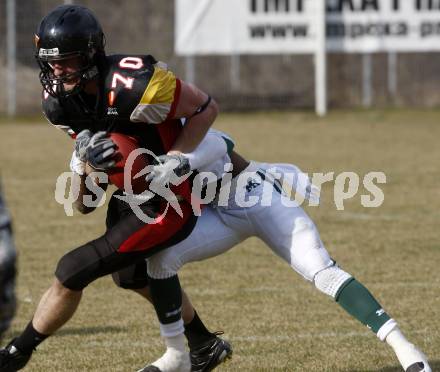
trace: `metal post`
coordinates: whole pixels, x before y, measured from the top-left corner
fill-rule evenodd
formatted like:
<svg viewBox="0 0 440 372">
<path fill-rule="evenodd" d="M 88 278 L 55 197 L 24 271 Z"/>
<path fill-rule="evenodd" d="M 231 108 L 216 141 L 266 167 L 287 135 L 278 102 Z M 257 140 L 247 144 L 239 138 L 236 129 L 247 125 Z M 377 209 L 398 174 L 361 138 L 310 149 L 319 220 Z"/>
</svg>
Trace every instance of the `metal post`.
<svg viewBox="0 0 440 372">
<path fill-rule="evenodd" d="M 317 14 L 317 46 L 315 54 L 315 108 L 317 115 L 322 116 L 326 115 L 327 111 L 327 96 L 326 51 L 326 20 L 325 16 L 326 12 L 325 9 L 326 7 L 325 0 L 318 0 L 317 3 L 319 7 Z"/>
<path fill-rule="evenodd" d="M 392 102 L 394 102 L 396 97 L 397 91 L 397 53 L 395 52 L 389 52 L 388 55 L 388 92 Z"/>
<path fill-rule="evenodd" d="M 15 0 L 7 0 L 6 6 L 7 22 L 6 40 L 7 50 L 7 84 L 6 88 L 8 93 L 7 100 L 7 112 L 8 116 L 15 116 L 17 107 L 16 103 L 16 81 L 17 83 L 16 74 L 16 5 Z"/>
<path fill-rule="evenodd" d="M 363 80 L 362 85 L 362 105 L 366 108 L 372 107 L 372 94 L 373 96 L 372 89 L 372 56 L 369 52 L 362 55 L 362 76 Z"/>
<path fill-rule="evenodd" d="M 241 82 L 240 81 L 240 55 L 238 54 L 232 54 L 230 57 L 230 83 L 232 91 L 239 91 L 240 89 Z"/>
<path fill-rule="evenodd" d="M 185 59 L 185 78 L 186 82 L 191 83 L 195 83 L 195 63 L 194 56 L 190 55 L 192 56 L 186 56 Z"/>
</svg>

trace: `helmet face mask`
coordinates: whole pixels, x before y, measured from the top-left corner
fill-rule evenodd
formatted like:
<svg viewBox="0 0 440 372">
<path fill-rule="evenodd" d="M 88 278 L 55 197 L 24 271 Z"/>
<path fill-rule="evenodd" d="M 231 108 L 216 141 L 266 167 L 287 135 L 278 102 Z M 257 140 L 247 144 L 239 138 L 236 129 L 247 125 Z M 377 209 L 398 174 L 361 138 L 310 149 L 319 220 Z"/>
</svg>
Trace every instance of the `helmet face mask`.
<svg viewBox="0 0 440 372">
<path fill-rule="evenodd" d="M 36 50 L 35 57 L 40 68 L 40 81 L 45 91 L 53 97 L 64 98 L 77 94 L 83 90 L 86 83 L 98 76 L 97 61 L 99 56 L 105 55 L 104 50 L 105 39 L 100 25 L 96 18 L 90 10 L 82 6 L 74 5 L 64 5 L 56 8 L 42 19 L 35 37 Z M 69 66 L 73 60 L 75 68 L 63 68 L 64 72 L 55 74 L 56 64 Z"/>
<path fill-rule="evenodd" d="M 40 68 L 39 78 L 44 90 L 53 97 L 62 97 L 66 98 L 73 95 L 77 94 L 83 90 L 87 81 L 93 79 L 97 74 L 97 69 L 92 61 L 81 55 L 70 55 L 72 56 L 61 58 L 36 58 Z M 78 58 L 81 59 L 78 68 L 73 71 L 56 76 L 54 71 L 56 63 L 61 63 Z"/>
</svg>

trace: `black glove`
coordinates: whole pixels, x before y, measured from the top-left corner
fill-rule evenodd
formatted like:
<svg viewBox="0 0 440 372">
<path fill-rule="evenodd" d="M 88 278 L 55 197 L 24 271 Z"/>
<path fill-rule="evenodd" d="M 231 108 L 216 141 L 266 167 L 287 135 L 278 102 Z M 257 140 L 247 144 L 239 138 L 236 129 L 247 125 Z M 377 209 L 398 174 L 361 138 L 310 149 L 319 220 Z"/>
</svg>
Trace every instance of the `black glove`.
<svg viewBox="0 0 440 372">
<path fill-rule="evenodd" d="M 146 177 L 146 181 L 149 182 L 153 181 L 163 185 L 170 184 L 176 184 L 172 181 L 179 177 L 181 177 L 187 174 L 191 171 L 189 160 L 182 154 L 174 154 L 172 155 L 162 155 L 158 157 L 154 160 L 154 165 L 153 169 Z"/>
<path fill-rule="evenodd" d="M 106 171 L 114 167 L 115 163 L 114 156 L 116 152 L 116 145 L 108 136 L 107 132 L 102 131 L 98 132 L 92 136 L 86 150 L 86 157 L 88 162 L 93 168 L 97 170 Z"/>
</svg>

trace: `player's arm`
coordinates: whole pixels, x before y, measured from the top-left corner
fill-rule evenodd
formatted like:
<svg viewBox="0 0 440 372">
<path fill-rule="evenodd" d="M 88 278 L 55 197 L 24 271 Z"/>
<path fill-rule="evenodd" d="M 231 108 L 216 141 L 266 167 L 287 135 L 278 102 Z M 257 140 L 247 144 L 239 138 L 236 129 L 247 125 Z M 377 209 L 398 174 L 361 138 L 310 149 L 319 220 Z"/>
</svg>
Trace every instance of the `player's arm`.
<svg viewBox="0 0 440 372">
<path fill-rule="evenodd" d="M 72 183 L 72 187 L 78 187 L 78 197 L 74 204 L 75 209 L 79 211 L 82 214 L 86 214 L 90 213 L 95 210 L 98 203 L 103 194 L 106 190 L 109 184 L 100 182 L 99 178 L 93 177 L 90 175 L 79 175 L 75 173 L 74 174 Z M 93 201 L 91 203 L 85 201 L 87 200 Z M 95 185 L 91 189 L 90 185 Z M 100 188 L 101 192 L 97 192 Z"/>
<path fill-rule="evenodd" d="M 96 203 L 89 203 L 84 201 L 92 201 L 100 198 L 105 191 L 108 185 L 106 182 L 102 182 L 96 177 L 91 178 L 89 175 L 93 170 L 91 167 L 87 167 L 87 158 L 86 149 L 93 138 L 92 134 L 88 129 L 76 134 L 69 125 L 66 125 L 66 118 L 63 110 L 58 101 L 43 92 L 42 106 L 44 115 L 50 124 L 68 134 L 70 138 L 75 139 L 75 148 L 70 163 L 70 168 L 73 173 L 71 188 L 74 194 L 78 196 L 73 206 L 82 214 L 86 214 L 94 211 Z M 104 151 L 114 147 L 108 146 L 102 140 L 103 136 L 101 135 L 94 139 L 97 140 L 93 149 L 98 151 L 93 151 L 93 161 L 100 166 L 104 161 L 106 165 L 112 166 L 112 162 L 103 155 Z M 109 158 L 112 154 L 105 153 Z"/>
<path fill-rule="evenodd" d="M 73 205 L 77 211 L 78 211 L 82 214 L 87 214 L 92 212 L 95 208 L 91 207 L 87 207 L 84 203 L 84 196 L 87 195 L 86 175 L 80 175 L 74 172 L 73 173 L 72 183 L 71 187 L 75 195 L 79 195 L 78 196 Z"/>
<path fill-rule="evenodd" d="M 218 106 L 212 98 L 197 87 L 178 79 L 163 63 L 157 62 L 154 66 L 153 74 L 146 82 L 146 87 L 139 101 L 129 117 L 132 122 L 141 122 L 160 125 L 170 119 L 186 119 L 186 123 L 169 152 L 173 152 L 188 153 L 194 151 L 197 146 L 202 140 L 213 123 L 218 114 Z"/>
<path fill-rule="evenodd" d="M 73 195 L 77 195 L 74 205 L 75 209 L 79 211 L 82 214 L 88 214 L 95 210 L 98 203 L 108 186 L 108 182 L 105 182 L 107 178 L 103 172 L 101 177 L 97 177 L 96 170 L 86 163 L 84 168 L 84 172 L 80 174 L 78 172 L 78 168 L 74 169 L 71 165 L 71 169 L 73 172 L 72 184 L 71 186 Z M 74 158 L 73 154 L 72 158 Z"/>
<path fill-rule="evenodd" d="M 93 135 L 89 130 L 84 130 L 77 135 L 75 141 L 75 146 L 70 163 L 70 167 L 74 175 L 72 183 L 72 188 L 74 195 L 78 195 L 74 204 L 75 208 L 82 214 L 86 214 L 91 212 L 95 209 L 99 202 L 108 185 L 108 178 L 105 172 L 113 167 L 115 163 L 113 156 L 115 152 L 115 145 L 105 132 L 99 132 Z"/>
<path fill-rule="evenodd" d="M 222 158 L 227 154 L 230 156 L 233 152 L 234 144 L 233 140 L 226 134 L 218 130 L 210 129 L 200 143 L 196 147 L 194 151 L 187 153 L 175 152 L 160 156 L 156 158 L 156 164 L 150 173 L 147 177 L 147 181 L 155 180 L 160 183 L 166 184 L 170 180 L 170 175 L 174 174 L 180 177 L 186 175 L 191 171 L 198 170 L 209 165 Z"/>
<path fill-rule="evenodd" d="M 179 154 L 188 160 L 190 166 L 190 170 L 198 170 L 222 158 L 227 154 L 231 154 L 234 147 L 234 143 L 231 137 L 225 133 L 214 129 L 210 129 L 195 150 L 189 153 L 185 153 Z"/>
<path fill-rule="evenodd" d="M 171 149 L 169 153 L 177 152 L 184 153 L 189 153 L 195 150 L 202 140 L 218 115 L 219 109 L 217 104 L 212 98 L 195 86 L 181 81 L 181 89 L 175 111 L 174 118 L 187 118 L 186 123 Z"/>
</svg>

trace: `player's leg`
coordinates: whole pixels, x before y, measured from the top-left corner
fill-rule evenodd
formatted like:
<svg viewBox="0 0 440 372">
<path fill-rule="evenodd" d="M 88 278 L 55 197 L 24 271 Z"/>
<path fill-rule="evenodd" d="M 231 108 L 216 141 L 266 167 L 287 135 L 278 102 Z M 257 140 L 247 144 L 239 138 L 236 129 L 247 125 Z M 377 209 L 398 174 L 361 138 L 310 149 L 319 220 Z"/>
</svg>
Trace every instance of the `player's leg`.
<svg viewBox="0 0 440 372">
<path fill-rule="evenodd" d="M 232 356 L 232 348 L 229 342 L 218 336 L 224 332 L 211 332 L 202 321 L 184 290 L 182 290 L 182 317 L 184 324 L 184 333 L 188 342 L 191 357 L 192 371 L 207 371 L 217 366 Z M 152 302 L 149 286 L 142 288 L 133 290 L 149 301 Z"/>
<path fill-rule="evenodd" d="M 186 263 L 209 258 L 225 252 L 245 238 L 224 225 L 216 212 L 209 208 L 205 208 L 194 229 L 188 238 L 184 240 L 172 247 L 158 253 L 148 259 L 148 273 L 151 280 L 160 281 L 175 277 L 179 269 Z M 230 356 L 230 349 L 226 348 L 223 340 L 217 338 L 207 342 L 199 351 L 191 350 L 192 371 L 207 371 L 211 370 L 225 359 Z M 167 350 L 163 356 L 151 364 L 148 365 L 140 371 L 165 371 L 172 370 L 169 366 L 173 358 L 174 350 L 175 346 L 168 344 Z M 165 324 L 161 319 L 161 334 L 167 339 L 178 333 L 177 328 L 173 329 Z M 165 295 L 164 291 L 153 292 L 152 295 L 161 296 Z M 154 367 L 158 369 L 151 369 Z"/>
<path fill-rule="evenodd" d="M 224 360 L 223 353 L 224 351 L 228 356 L 232 354 L 232 349 L 228 342 L 218 337 L 218 334 L 210 332 L 199 317 L 186 294 L 182 289 L 182 317 L 184 324 L 184 333 L 187 339 L 191 355 L 200 353 L 199 358 L 205 359 L 208 357 L 218 364 Z M 113 273 L 112 277 L 117 286 L 135 291 L 148 300 L 153 303 L 150 292 L 149 281 L 147 274 L 146 261 L 142 260 L 134 265 Z M 121 218 L 131 213 L 131 210 L 127 204 L 119 199 L 113 196 L 109 203 L 106 224 L 108 230 L 117 224 Z M 159 307 L 161 311 L 166 313 L 175 310 L 172 303 L 166 302 Z M 166 283 L 171 280 L 174 286 L 176 285 L 173 278 L 162 280 Z M 211 354 L 214 347 L 218 350 L 218 354 Z M 168 292 L 167 298 L 172 298 Z M 118 191 L 114 194 L 121 195 Z M 173 308 L 167 308 L 167 306 L 173 306 Z M 207 345 L 211 346 L 208 349 Z"/>
<path fill-rule="evenodd" d="M 188 296 L 184 290 L 182 288 L 182 318 L 184 322 L 185 328 L 187 324 L 188 324 L 194 319 L 196 312 Z M 148 286 L 138 289 L 133 289 L 134 292 L 137 293 L 145 299 L 152 303 L 152 300 L 149 286 Z M 186 334 L 186 329 L 185 332 Z"/>
<path fill-rule="evenodd" d="M 33 318 L 22 333 L 8 344 L 6 348 L 0 351 L 0 371 L 15 371 L 24 367 L 29 360 L 35 348 L 69 320 L 76 310 L 81 299 L 82 291 L 73 291 L 65 287 L 55 278 L 54 282 L 41 298 Z"/>
<path fill-rule="evenodd" d="M 185 335 L 188 341 L 190 348 L 196 348 L 201 344 L 215 337 L 215 333 L 210 332 L 199 317 L 188 296 L 182 288 L 182 317 L 185 329 Z M 149 286 L 149 282 L 147 274 L 147 265 L 145 259 L 135 265 L 131 266 L 112 274 L 113 279 L 116 285 L 125 289 L 130 289 L 140 295 L 152 304 L 152 300 Z"/>
<path fill-rule="evenodd" d="M 76 310 L 81 299 L 83 289 L 94 280 L 114 270 L 128 265 L 141 258 L 143 255 L 133 253 L 124 255 L 114 251 L 113 245 L 104 237 L 100 238 L 70 252 L 62 257 L 58 264 L 54 282 L 42 297 L 32 319 L 22 333 L 8 344 L 7 348 L 0 351 L 0 371 L 15 371 L 21 368 L 27 363 L 36 347 L 68 321 Z"/>
<path fill-rule="evenodd" d="M 282 194 L 274 191 L 271 208 L 257 208 L 252 212 L 247 214 L 258 232 L 259 237 L 265 241 L 275 253 L 285 260 L 291 267 L 306 279 L 314 283 L 317 289 L 333 298 L 347 312 L 376 333 L 379 339 L 391 345 L 404 369 L 408 371 L 430 371 L 428 364 L 424 355 L 405 339 L 394 320 L 385 312 L 380 304 L 368 290 L 352 276 L 338 267 L 330 257 L 321 240 L 318 232 L 313 222 L 301 207 L 286 207 L 281 200 Z M 424 367 L 418 370 L 417 363 L 423 363 Z"/>
<path fill-rule="evenodd" d="M 147 268 L 146 261 L 142 260 L 134 265 L 130 266 L 112 274 L 112 277 L 116 285 L 121 288 L 130 289 L 139 294 L 151 303 L 152 302 L 147 274 Z M 198 317 L 186 293 L 182 289 L 182 318 L 184 322 L 188 340 L 190 344 L 193 342 L 193 338 L 202 337 L 209 332 Z M 110 200 L 107 213 L 106 225 L 107 229 L 110 229 L 116 225 L 120 219 L 131 212 L 129 206 L 123 201 L 114 196 L 123 194 L 119 190 L 115 192 Z M 198 319 L 201 324 L 199 335 L 195 329 L 195 332 L 187 332 L 187 328 L 194 319 Z"/>
<path fill-rule="evenodd" d="M 15 287 L 16 263 L 16 253 L 12 237 L 12 232 L 10 226 L 0 226 L 0 339 L 5 331 L 8 329 L 15 313 L 16 308 Z"/>
<path fill-rule="evenodd" d="M 22 367 L 30 357 L 34 349 L 43 341 L 68 321 L 75 311 L 80 301 L 83 289 L 89 284 L 98 278 L 129 266 L 146 257 L 145 251 L 121 252 L 120 248 L 136 233 L 145 228 L 150 229 L 134 215 L 127 215 L 120 222 L 101 237 L 65 254 L 58 263 L 53 284 L 43 296 L 32 319 L 22 333 L 15 339 L 11 341 L 7 348 L 0 352 L 0 371 L 14 371 Z"/>
</svg>

